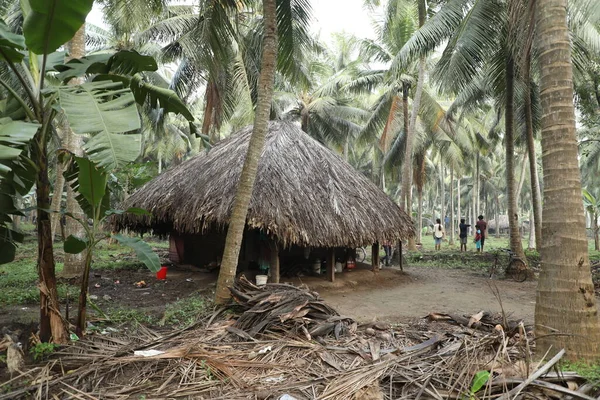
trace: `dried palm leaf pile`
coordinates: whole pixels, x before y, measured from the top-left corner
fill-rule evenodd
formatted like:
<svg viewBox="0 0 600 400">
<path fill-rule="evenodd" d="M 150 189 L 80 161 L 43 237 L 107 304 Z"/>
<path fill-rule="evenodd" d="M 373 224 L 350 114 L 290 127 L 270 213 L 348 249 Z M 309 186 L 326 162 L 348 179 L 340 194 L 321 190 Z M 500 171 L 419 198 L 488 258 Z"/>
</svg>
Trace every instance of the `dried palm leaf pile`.
<svg viewBox="0 0 600 400">
<path fill-rule="evenodd" d="M 134 332 L 91 335 L 61 350 L 48 364 L 21 372 L 0 386 L 0 399 L 245 399 L 562 399 L 596 399 L 594 385 L 577 374 L 561 372 L 556 368 L 563 351 L 544 363 L 531 360 L 533 342 L 522 324 L 511 330 L 503 328 L 502 317 L 481 313 L 466 317 L 468 327 L 453 318 L 438 314 L 411 324 L 390 326 L 382 323 L 358 325 L 350 318 L 343 317 L 322 301 L 316 293 L 284 284 L 270 284 L 260 288 L 241 278 L 231 290 L 242 312 L 237 314 L 219 310 L 186 329 L 165 333 L 156 332 L 140 326 Z"/>
</svg>

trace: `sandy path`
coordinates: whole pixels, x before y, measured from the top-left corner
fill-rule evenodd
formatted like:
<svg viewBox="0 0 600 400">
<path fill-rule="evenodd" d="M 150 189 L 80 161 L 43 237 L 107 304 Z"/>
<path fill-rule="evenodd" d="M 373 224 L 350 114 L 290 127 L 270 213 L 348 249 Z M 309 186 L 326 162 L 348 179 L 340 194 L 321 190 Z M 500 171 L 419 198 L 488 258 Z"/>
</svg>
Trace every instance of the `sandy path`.
<svg viewBox="0 0 600 400">
<path fill-rule="evenodd" d="M 482 310 L 500 313 L 500 306 L 488 286 L 489 282 L 495 283 L 500 291 L 505 311 L 517 319 L 524 319 L 527 324 L 532 324 L 534 314 L 536 281 L 528 281 L 519 283 L 508 280 L 488 280 L 482 272 L 463 269 L 448 269 L 421 267 L 406 267 L 404 279 L 396 279 L 395 285 L 386 284 L 379 288 L 372 284 L 362 290 L 359 285 L 348 290 L 322 288 L 318 290 L 327 303 L 338 309 L 340 313 L 351 316 L 363 322 L 375 319 L 393 321 L 425 316 L 432 311 L 468 314 L 472 314 Z M 383 271 L 379 278 L 386 280 L 386 275 L 395 276 L 399 275 L 400 271 Z"/>
</svg>

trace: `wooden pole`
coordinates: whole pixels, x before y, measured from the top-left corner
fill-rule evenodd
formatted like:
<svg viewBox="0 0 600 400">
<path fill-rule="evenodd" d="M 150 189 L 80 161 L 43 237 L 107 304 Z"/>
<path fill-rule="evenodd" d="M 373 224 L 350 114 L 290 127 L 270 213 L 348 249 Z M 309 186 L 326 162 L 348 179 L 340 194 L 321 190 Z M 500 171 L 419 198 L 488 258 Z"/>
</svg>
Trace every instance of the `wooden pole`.
<svg viewBox="0 0 600 400">
<path fill-rule="evenodd" d="M 379 243 L 377 242 L 372 245 L 372 267 L 373 271 L 378 271 L 380 262 L 379 261 Z"/>
<path fill-rule="evenodd" d="M 273 240 L 270 244 L 271 250 L 271 260 L 270 264 L 271 270 L 271 279 L 272 283 L 280 283 L 280 261 L 278 247 L 277 242 Z"/>
<path fill-rule="evenodd" d="M 333 282 L 334 282 L 335 278 L 335 248 L 330 248 L 328 249 L 327 258 L 327 277 L 328 281 Z"/>
<path fill-rule="evenodd" d="M 403 263 L 402 246 L 402 241 L 400 238 L 399 243 L 399 262 L 400 270 L 403 271 Z"/>
</svg>

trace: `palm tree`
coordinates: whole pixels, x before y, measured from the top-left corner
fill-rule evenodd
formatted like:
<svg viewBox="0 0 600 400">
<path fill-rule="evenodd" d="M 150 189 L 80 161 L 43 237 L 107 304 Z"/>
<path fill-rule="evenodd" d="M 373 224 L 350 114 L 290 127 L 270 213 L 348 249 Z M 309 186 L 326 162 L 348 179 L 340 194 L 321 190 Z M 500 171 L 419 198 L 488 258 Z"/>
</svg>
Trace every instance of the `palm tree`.
<svg viewBox="0 0 600 400">
<path fill-rule="evenodd" d="M 570 39 L 567 24 L 567 0 L 538 0 L 536 5 L 537 43 L 541 76 L 540 94 L 542 107 L 542 158 L 544 173 L 544 216 L 542 220 L 543 245 L 541 249 L 542 267 L 536 294 L 535 329 L 538 338 L 536 351 L 540 354 L 565 348 L 570 359 L 596 360 L 600 355 L 600 324 L 589 264 L 584 212 L 581 196 L 580 172 L 578 167 L 572 75 Z"/>
<path fill-rule="evenodd" d="M 263 149 L 267 131 L 272 99 L 277 56 L 277 48 L 278 38 L 277 33 L 276 0 L 263 0 L 263 17 L 264 21 L 263 40 L 263 49 L 260 75 L 258 85 L 258 96 L 253 129 L 245 161 L 242 170 L 233 206 L 226 238 L 225 247 L 216 290 L 215 298 L 216 304 L 225 304 L 230 298 L 229 288 L 233 283 L 237 268 L 241 243 L 246 222 L 246 217 L 255 181 L 258 164 Z"/>
</svg>

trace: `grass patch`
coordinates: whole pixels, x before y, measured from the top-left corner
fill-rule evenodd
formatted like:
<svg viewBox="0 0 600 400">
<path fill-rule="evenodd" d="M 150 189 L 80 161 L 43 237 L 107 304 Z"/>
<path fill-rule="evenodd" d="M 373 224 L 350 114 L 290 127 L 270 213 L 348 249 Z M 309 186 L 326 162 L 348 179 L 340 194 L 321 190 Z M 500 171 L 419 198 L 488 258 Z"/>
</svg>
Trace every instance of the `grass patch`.
<svg viewBox="0 0 600 400">
<path fill-rule="evenodd" d="M 561 364 L 561 371 L 570 371 L 575 372 L 582 376 L 588 381 L 593 384 L 595 388 L 600 388 L 600 364 L 589 364 L 585 362 L 572 362 L 566 361 Z"/>
<path fill-rule="evenodd" d="M 112 322 L 118 324 L 129 323 L 151 325 L 157 322 L 155 317 L 147 314 L 141 311 L 134 309 L 119 308 L 115 308 L 107 312 L 106 313 Z"/>
<path fill-rule="evenodd" d="M 37 343 L 36 345 L 30 348 L 30 353 L 33 357 L 35 361 L 41 361 L 46 359 L 54 352 L 58 345 L 51 343 Z"/>
<path fill-rule="evenodd" d="M 166 306 L 164 315 L 159 324 L 161 325 L 171 325 L 177 327 L 182 327 L 189 326 L 197 320 L 199 316 L 204 315 L 211 307 L 211 301 L 197 293 L 186 298 L 177 301 Z"/>
</svg>

